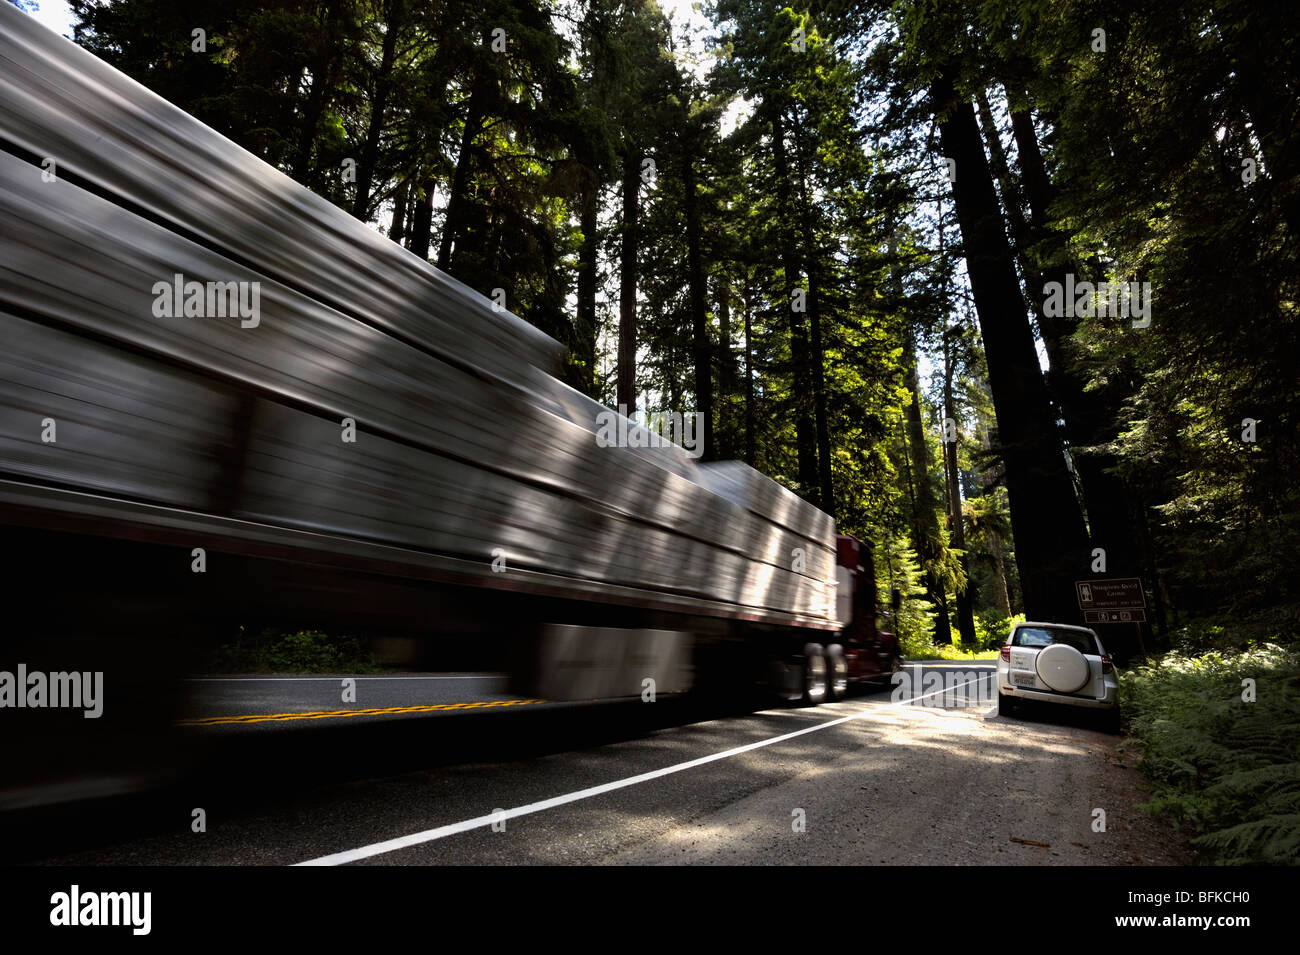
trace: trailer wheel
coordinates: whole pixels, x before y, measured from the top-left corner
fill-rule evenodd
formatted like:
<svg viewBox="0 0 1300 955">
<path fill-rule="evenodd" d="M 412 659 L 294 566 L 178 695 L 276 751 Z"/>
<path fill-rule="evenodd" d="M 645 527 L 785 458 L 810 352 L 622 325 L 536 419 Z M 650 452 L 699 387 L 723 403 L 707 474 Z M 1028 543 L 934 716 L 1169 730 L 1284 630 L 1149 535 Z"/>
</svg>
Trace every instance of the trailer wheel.
<svg viewBox="0 0 1300 955">
<path fill-rule="evenodd" d="M 822 645 L 810 643 L 804 646 L 803 685 L 802 703 L 812 706 L 818 705 L 825 701 L 827 694 L 827 660 Z"/>
<path fill-rule="evenodd" d="M 835 644 L 826 648 L 827 688 L 827 698 L 831 701 L 838 701 L 844 699 L 847 694 L 849 678 L 848 664 L 841 645 Z"/>
</svg>

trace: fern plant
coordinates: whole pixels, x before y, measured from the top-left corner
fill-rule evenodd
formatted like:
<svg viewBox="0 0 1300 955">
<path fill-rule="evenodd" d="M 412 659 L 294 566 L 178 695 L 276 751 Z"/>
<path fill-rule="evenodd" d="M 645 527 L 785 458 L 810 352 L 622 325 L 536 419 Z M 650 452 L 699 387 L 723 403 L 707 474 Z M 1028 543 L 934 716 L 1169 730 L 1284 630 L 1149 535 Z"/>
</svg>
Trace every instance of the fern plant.
<svg viewBox="0 0 1300 955">
<path fill-rule="evenodd" d="M 1121 746 L 1141 751 L 1143 771 L 1154 781 L 1154 797 L 1141 808 L 1152 813 L 1166 813 L 1198 834 L 1191 842 L 1201 852 L 1203 861 L 1221 864 L 1297 864 L 1300 860 L 1300 655 L 1274 643 L 1240 651 L 1213 651 L 1195 656 L 1172 653 L 1153 664 L 1121 675 L 1121 701 L 1131 733 Z"/>
</svg>

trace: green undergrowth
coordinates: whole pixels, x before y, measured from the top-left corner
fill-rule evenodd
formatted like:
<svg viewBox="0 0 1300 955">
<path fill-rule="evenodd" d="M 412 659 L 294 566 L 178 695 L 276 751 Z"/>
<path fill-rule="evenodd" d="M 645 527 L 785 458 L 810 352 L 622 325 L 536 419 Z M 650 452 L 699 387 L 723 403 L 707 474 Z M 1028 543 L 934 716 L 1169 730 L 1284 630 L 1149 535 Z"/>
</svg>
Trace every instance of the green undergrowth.
<svg viewBox="0 0 1300 955">
<path fill-rule="evenodd" d="M 1294 650 L 1266 642 L 1249 648 L 1192 653 L 1174 651 L 1155 662 L 1121 674 L 1121 706 L 1130 734 L 1120 748 L 1141 752 L 1142 770 L 1154 783 L 1154 797 L 1140 808 L 1154 815 L 1163 813 L 1196 834 L 1192 841 L 1203 862 L 1215 864 L 1296 864 L 1300 859 L 1300 656 Z"/>
<path fill-rule="evenodd" d="M 242 633 L 235 641 L 222 645 L 209 657 L 206 672 L 237 673 L 291 673 L 376 672 L 383 669 L 374 659 L 365 640 L 347 635 L 333 636 L 317 630 L 302 630 L 288 632 L 266 629 L 255 635 Z"/>
<path fill-rule="evenodd" d="M 934 644 L 928 632 L 906 635 L 900 638 L 900 646 L 903 656 L 909 660 L 948 660 L 957 661 L 992 660 L 997 658 L 1002 645 L 1008 638 L 1015 625 L 1026 620 L 1023 614 L 1005 618 L 993 611 L 975 615 L 976 645 L 969 647 L 958 644 Z"/>
<path fill-rule="evenodd" d="M 958 661 L 993 660 L 998 657 L 998 650 L 968 650 L 956 645 L 948 645 L 936 646 L 932 644 L 915 648 L 915 652 L 906 653 L 905 657 L 910 661 L 917 660 L 947 660 Z"/>
</svg>

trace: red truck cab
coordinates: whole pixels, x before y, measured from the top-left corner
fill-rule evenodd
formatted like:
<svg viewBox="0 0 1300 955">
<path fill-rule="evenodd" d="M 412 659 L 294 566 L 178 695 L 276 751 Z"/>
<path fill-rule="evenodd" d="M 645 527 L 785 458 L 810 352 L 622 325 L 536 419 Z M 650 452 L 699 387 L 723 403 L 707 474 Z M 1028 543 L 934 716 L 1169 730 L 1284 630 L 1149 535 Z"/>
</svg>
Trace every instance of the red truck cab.
<svg viewBox="0 0 1300 955">
<path fill-rule="evenodd" d="M 850 684 L 887 677 L 901 668 L 901 660 L 897 636 L 880 628 L 877 586 L 870 547 L 852 536 L 840 534 L 837 538 L 837 614 L 843 625 L 840 636 Z"/>
</svg>

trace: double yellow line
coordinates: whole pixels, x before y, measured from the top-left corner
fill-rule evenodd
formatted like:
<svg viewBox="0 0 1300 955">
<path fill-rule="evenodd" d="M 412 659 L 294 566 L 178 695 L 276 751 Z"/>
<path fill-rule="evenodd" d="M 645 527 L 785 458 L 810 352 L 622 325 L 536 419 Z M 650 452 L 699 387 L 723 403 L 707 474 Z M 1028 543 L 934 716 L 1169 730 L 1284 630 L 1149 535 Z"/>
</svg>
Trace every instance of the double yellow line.
<svg viewBox="0 0 1300 955">
<path fill-rule="evenodd" d="M 537 699 L 478 702 L 345 710 L 319 711 L 300 713 L 259 714 L 179 720 L 176 725 L 185 726 L 208 726 L 316 719 L 325 719 L 396 714 L 402 714 L 539 704 L 548 701 Z"/>
</svg>

